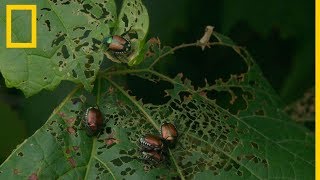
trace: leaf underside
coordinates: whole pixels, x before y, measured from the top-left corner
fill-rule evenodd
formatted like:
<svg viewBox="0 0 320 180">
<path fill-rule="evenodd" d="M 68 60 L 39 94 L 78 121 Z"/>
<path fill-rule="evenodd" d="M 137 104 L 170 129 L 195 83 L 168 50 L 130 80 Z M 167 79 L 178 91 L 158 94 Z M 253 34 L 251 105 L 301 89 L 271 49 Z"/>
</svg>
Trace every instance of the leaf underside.
<svg viewBox="0 0 320 180">
<path fill-rule="evenodd" d="M 281 103 L 279 99 L 262 75 L 259 69 L 246 50 L 233 44 L 231 40 L 215 32 L 217 43 L 211 48 L 222 47 L 233 50 L 246 65 L 247 69 L 245 73 L 231 75 L 228 81 L 218 80 L 213 83 L 208 83 L 203 87 L 195 88 L 188 79 L 181 74 L 171 77 L 154 69 L 153 65 L 163 53 L 169 52 L 171 48 L 160 48 L 155 44 L 150 46 L 152 50 L 149 55 L 141 65 L 128 69 L 121 66 L 105 72 L 100 75 L 97 85 L 97 104 L 105 116 L 106 122 L 102 135 L 97 138 L 87 136 L 84 130 L 80 128 L 81 115 L 85 107 L 82 101 L 85 91 L 81 88 L 74 89 L 53 113 L 44 126 L 28 139 L 22 143 L 0 167 L 0 179 L 39 177 L 41 179 L 49 178 L 72 179 L 161 179 L 165 178 L 198 179 L 266 179 L 314 179 L 314 137 L 305 129 L 293 123 L 280 109 Z M 159 126 L 164 121 L 174 122 L 180 134 L 177 146 L 169 151 L 168 162 L 153 166 L 145 163 L 139 159 L 139 155 L 137 139 L 147 133 L 158 134 Z M 126 77 L 129 74 L 139 78 L 146 79 L 155 84 L 165 81 L 172 86 L 165 91 L 167 101 L 157 105 L 137 100 L 134 93 L 126 84 Z M 225 105 L 210 96 L 212 92 L 225 97 L 229 103 Z"/>
</svg>

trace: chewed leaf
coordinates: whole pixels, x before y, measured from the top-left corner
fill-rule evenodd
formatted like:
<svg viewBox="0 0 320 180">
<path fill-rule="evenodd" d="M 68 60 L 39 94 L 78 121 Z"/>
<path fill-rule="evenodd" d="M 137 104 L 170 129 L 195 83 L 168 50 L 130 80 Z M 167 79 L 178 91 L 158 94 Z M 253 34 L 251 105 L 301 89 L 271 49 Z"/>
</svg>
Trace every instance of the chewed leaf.
<svg viewBox="0 0 320 180">
<path fill-rule="evenodd" d="M 123 3 L 121 10 L 119 15 L 116 29 L 115 34 L 120 35 L 127 33 L 130 40 L 132 44 L 133 49 L 130 55 L 128 56 L 126 61 L 127 61 L 129 65 L 135 65 L 141 62 L 144 57 L 139 55 L 143 54 L 143 50 L 145 42 L 145 40 L 149 27 L 149 18 L 148 13 L 146 8 L 141 1 L 142 0 L 124 0 Z"/>
<path fill-rule="evenodd" d="M 228 49 L 236 54 L 247 67 L 243 72 L 231 75 L 225 80 L 219 79 L 213 82 L 206 81 L 204 86 L 195 88 L 190 80 L 182 74 L 172 76 L 153 70 L 153 65 L 164 54 L 170 53 L 172 49 L 165 47 L 161 49 L 159 41 L 154 40 L 150 41 L 146 61 L 135 67 L 117 66 L 100 74 L 101 78 L 97 86 L 97 103 L 105 119 L 105 125 L 99 137 L 88 137 L 85 130 L 80 127 L 84 109 L 84 89 L 77 89 L 71 92 L 63 102 L 57 107 L 44 126 L 17 148 L 0 167 L 0 179 L 19 178 L 87 179 L 227 179 L 314 179 L 315 170 L 314 161 L 314 135 L 310 134 L 308 130 L 292 122 L 286 114 L 280 110 L 281 102 L 262 74 L 259 68 L 246 50 L 233 44 L 225 37 L 218 35 L 218 45 Z M 179 135 L 176 146 L 171 148 L 165 153 L 165 161 L 153 164 L 142 159 L 142 155 L 138 139 L 146 134 L 159 135 L 160 124 L 166 121 L 174 123 Z M 138 82 L 143 79 L 143 88 L 150 87 L 143 94 L 129 84 Z M 156 93 L 150 99 L 145 99 L 141 96 L 150 93 Z M 159 97 L 162 101 L 156 103 L 155 96 Z"/>
<path fill-rule="evenodd" d="M 142 0 L 124 0 L 123 3 L 118 19 L 116 34 L 122 34 L 130 30 L 131 31 L 137 34 L 135 38 L 141 41 L 144 39 L 148 31 L 149 25 L 149 18 L 148 13 L 146 8 L 141 1 Z"/>
<path fill-rule="evenodd" d="M 0 38 L 0 71 L 5 79 L 7 87 L 15 87 L 22 90 L 26 96 L 30 96 L 38 92 L 43 89 L 53 89 L 63 80 L 69 80 L 78 83 L 82 83 L 87 90 L 92 90 L 92 83 L 95 79 L 96 75 L 99 70 L 99 66 L 103 58 L 103 54 L 100 50 L 101 41 L 105 35 L 110 34 L 110 28 L 114 26 L 116 15 L 116 7 L 114 1 L 94 0 L 71 1 L 67 0 L 63 1 L 57 1 L 45 0 L 39 1 L 13 0 L 7 1 L 5 0 L 0 2 L 0 8 L 5 9 L 7 4 L 33 4 L 37 5 L 37 49 L 6 49 L 4 38 Z M 31 33 L 31 25 L 23 22 L 30 22 L 31 17 L 31 13 L 24 11 L 17 13 L 13 10 L 12 15 L 13 22 L 12 29 L 12 42 L 29 42 Z M 5 23 L 6 21 L 5 10 L 0 11 L 0 26 L 6 27 Z M 5 38 L 5 31 L 1 29 L 0 36 Z"/>
</svg>

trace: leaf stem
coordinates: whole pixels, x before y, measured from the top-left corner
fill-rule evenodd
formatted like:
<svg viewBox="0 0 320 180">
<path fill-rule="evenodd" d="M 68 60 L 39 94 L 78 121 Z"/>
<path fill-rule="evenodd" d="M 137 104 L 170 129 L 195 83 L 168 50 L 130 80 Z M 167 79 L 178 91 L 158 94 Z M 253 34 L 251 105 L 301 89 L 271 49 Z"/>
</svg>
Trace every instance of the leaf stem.
<svg viewBox="0 0 320 180">
<path fill-rule="evenodd" d="M 170 157 L 172 158 L 170 158 L 173 162 L 174 164 L 177 168 L 177 170 L 179 174 L 181 179 L 184 180 L 185 180 L 185 178 L 182 173 L 175 159 L 174 157 L 173 159 L 173 154 L 171 150 L 169 148 Z"/>
<path fill-rule="evenodd" d="M 172 54 L 177 50 L 188 47 L 206 46 L 208 47 L 216 45 L 226 45 L 220 42 L 209 42 L 205 44 L 203 44 L 199 42 L 194 42 L 196 43 L 192 43 L 184 44 L 184 43 L 180 45 L 176 46 L 168 51 L 159 56 L 149 67 L 150 68 L 151 68 L 157 63 L 158 63 L 159 60 L 166 56 L 170 54 Z"/>
<path fill-rule="evenodd" d="M 111 170 L 107 165 L 106 163 L 101 160 L 97 157 L 94 158 L 99 161 L 101 164 L 105 166 L 110 173 L 114 180 L 116 180 L 116 178 L 114 174 L 113 174 Z"/>
<path fill-rule="evenodd" d="M 88 179 L 87 175 L 89 174 L 90 165 L 94 156 L 96 152 L 95 150 L 96 142 L 96 137 L 94 137 L 93 140 L 91 152 L 90 158 L 86 167 L 86 171 L 85 175 L 84 180 Z"/>
</svg>

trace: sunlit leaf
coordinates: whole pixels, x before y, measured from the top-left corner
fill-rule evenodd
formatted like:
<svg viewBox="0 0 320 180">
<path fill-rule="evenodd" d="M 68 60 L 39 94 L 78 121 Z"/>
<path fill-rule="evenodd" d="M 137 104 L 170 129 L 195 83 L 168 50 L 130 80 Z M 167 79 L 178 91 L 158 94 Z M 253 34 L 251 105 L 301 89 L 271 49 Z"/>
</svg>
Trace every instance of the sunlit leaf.
<svg viewBox="0 0 320 180">
<path fill-rule="evenodd" d="M 0 2 L 0 24 L 1 28 L 0 33 L 0 70 L 8 87 L 16 87 L 22 90 L 26 96 L 32 95 L 43 89 L 53 89 L 63 80 L 69 80 L 78 83 L 82 83 L 87 90 L 91 90 L 93 82 L 99 69 L 99 66 L 103 59 L 103 54 L 100 50 L 100 45 L 103 37 L 110 34 L 110 28 L 114 27 L 116 19 L 116 9 L 114 1 L 92 0 L 70 1 L 43 0 L 39 1 L 31 0 L 5 0 Z M 5 39 L 6 35 L 4 30 L 6 20 L 5 9 L 7 4 L 33 4 L 37 5 L 37 49 L 7 49 L 5 45 Z M 31 40 L 31 30 L 30 25 L 31 13 L 27 11 L 12 11 L 12 36 L 13 42 L 27 42 Z"/>
</svg>

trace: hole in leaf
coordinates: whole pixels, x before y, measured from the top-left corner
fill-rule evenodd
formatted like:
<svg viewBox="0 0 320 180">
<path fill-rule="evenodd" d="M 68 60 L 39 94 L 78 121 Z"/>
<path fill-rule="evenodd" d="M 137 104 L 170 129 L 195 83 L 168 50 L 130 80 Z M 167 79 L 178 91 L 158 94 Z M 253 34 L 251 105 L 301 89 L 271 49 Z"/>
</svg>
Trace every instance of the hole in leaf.
<svg viewBox="0 0 320 180">
<path fill-rule="evenodd" d="M 122 161 L 118 158 L 111 161 L 115 166 L 122 166 L 123 162 L 122 164 Z"/>
<path fill-rule="evenodd" d="M 128 26 L 129 21 L 127 15 L 125 13 L 121 20 L 125 23 L 125 27 L 129 27 Z"/>
<path fill-rule="evenodd" d="M 137 170 L 133 169 L 128 173 L 131 175 L 133 175 L 136 171 Z"/>
<path fill-rule="evenodd" d="M 240 176 L 242 176 L 243 173 L 241 171 L 237 171 L 237 175 Z"/>
<path fill-rule="evenodd" d="M 84 42 L 84 43 L 76 47 L 75 50 L 78 51 L 83 47 L 90 45 L 89 44 L 89 42 Z"/>
<path fill-rule="evenodd" d="M 64 45 L 63 45 L 61 50 L 64 58 L 66 59 L 70 57 L 70 55 L 66 46 Z"/>
<path fill-rule="evenodd" d="M 90 78 L 94 76 L 94 71 L 92 70 L 88 71 L 90 70 L 86 70 L 84 71 L 86 78 Z"/>
<path fill-rule="evenodd" d="M 83 9 L 79 11 L 86 13 L 87 14 L 89 14 L 88 10 L 92 9 L 92 6 L 89 4 L 84 4 L 83 7 Z"/>
<path fill-rule="evenodd" d="M 71 4 L 70 3 L 70 1 L 67 1 L 60 4 L 65 5 Z"/>
<path fill-rule="evenodd" d="M 51 11 L 51 9 L 49 8 L 43 8 L 40 10 Z"/>
<path fill-rule="evenodd" d="M 129 155 L 134 155 L 136 152 L 136 150 L 134 149 L 130 150 L 128 152 Z"/>
<path fill-rule="evenodd" d="M 75 78 L 79 77 L 78 76 L 75 70 L 73 68 L 72 72 L 72 76 Z"/>
<path fill-rule="evenodd" d="M 103 171 L 104 169 L 105 168 L 102 167 L 98 168 L 98 171 Z"/>
<path fill-rule="evenodd" d="M 93 56 L 89 55 L 86 56 L 86 57 L 88 60 L 86 64 L 85 65 L 86 68 L 90 68 L 92 63 L 94 63 L 94 59 Z"/>
<path fill-rule="evenodd" d="M 83 39 L 88 37 L 91 31 L 92 30 L 86 30 L 83 35 L 84 36 L 79 37 L 79 39 Z"/>
<path fill-rule="evenodd" d="M 95 165 L 96 168 L 99 168 L 100 166 L 99 162 L 98 164 L 97 162 Z"/>
<path fill-rule="evenodd" d="M 127 163 L 133 160 L 132 159 L 132 158 L 128 156 L 122 156 L 120 159 L 125 163 Z"/>
<path fill-rule="evenodd" d="M 102 44 L 100 43 L 102 42 L 94 38 L 92 38 L 92 44 L 93 42 L 92 46 L 92 50 L 96 52 L 97 51 L 99 50 L 99 46 L 96 46 Z"/>
<path fill-rule="evenodd" d="M 59 46 L 60 43 L 66 39 L 64 38 L 68 35 L 67 34 L 60 32 L 57 34 L 56 35 L 57 38 L 52 41 L 52 43 L 51 47 L 55 46 Z"/>
<path fill-rule="evenodd" d="M 45 22 L 48 28 L 48 31 L 51 31 L 51 27 L 50 22 L 51 21 L 47 20 Z"/>
<path fill-rule="evenodd" d="M 259 147 L 257 143 L 253 142 L 251 142 L 251 146 L 256 149 L 259 149 Z"/>
<path fill-rule="evenodd" d="M 75 31 L 79 29 L 84 30 L 86 28 L 82 26 L 78 26 L 78 27 L 73 28 L 73 31 Z"/>
<path fill-rule="evenodd" d="M 130 31 L 128 34 L 131 40 L 132 39 L 138 39 L 138 35 L 137 31 Z"/>
<path fill-rule="evenodd" d="M 106 127 L 106 132 L 107 134 L 111 134 L 112 130 L 111 127 Z"/>
<path fill-rule="evenodd" d="M 211 90 L 213 91 L 207 91 L 207 97 L 213 100 L 216 100 L 216 103 L 220 106 L 225 109 L 228 109 L 230 113 L 235 114 L 239 113 L 242 109 L 243 110 L 247 108 L 247 103 L 245 99 L 243 98 L 246 96 L 250 96 L 252 95 L 248 92 L 243 91 L 241 88 L 229 88 L 228 90 L 224 91 L 217 91 Z"/>
<path fill-rule="evenodd" d="M 266 159 L 263 159 L 262 162 L 266 168 L 267 166 L 268 168 L 268 163 Z"/>
</svg>

